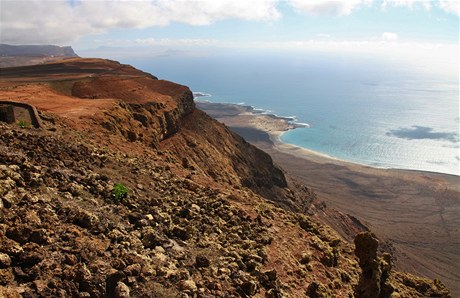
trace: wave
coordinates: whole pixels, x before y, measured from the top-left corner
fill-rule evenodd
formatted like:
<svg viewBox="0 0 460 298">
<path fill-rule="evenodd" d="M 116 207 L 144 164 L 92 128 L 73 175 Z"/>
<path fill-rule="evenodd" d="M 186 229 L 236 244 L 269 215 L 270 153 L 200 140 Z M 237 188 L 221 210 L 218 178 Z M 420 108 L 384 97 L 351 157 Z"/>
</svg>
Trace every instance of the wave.
<svg viewBox="0 0 460 298">
<path fill-rule="evenodd" d="M 294 126 L 294 128 L 309 128 L 311 127 L 310 124 L 303 122 L 299 122 L 297 116 L 284 116 L 276 114 L 269 110 L 267 110 L 262 113 L 263 114 L 269 116 L 286 121 L 290 124 Z"/>
<path fill-rule="evenodd" d="M 271 110 L 268 110 L 257 108 L 253 106 L 246 105 L 242 105 L 248 108 L 249 112 L 260 115 L 260 114 L 269 116 L 274 118 L 279 119 L 286 121 L 290 124 L 295 128 L 310 128 L 310 125 L 307 123 L 298 121 L 297 116 L 285 116 L 279 115 L 275 113 Z"/>
<path fill-rule="evenodd" d="M 310 128 L 311 127 L 310 124 L 302 122 L 297 122 L 294 124 L 299 125 L 303 126 L 301 127 Z"/>
<path fill-rule="evenodd" d="M 311 128 L 310 124 L 303 122 L 299 122 L 296 116 L 285 116 L 279 115 L 270 110 L 258 108 L 252 105 L 248 105 L 244 102 L 236 103 L 222 103 L 199 99 L 199 102 L 218 104 L 228 106 L 237 106 L 243 109 L 245 113 L 250 113 L 256 115 L 266 115 L 273 118 L 283 120 L 287 122 L 295 128 Z"/>
<path fill-rule="evenodd" d="M 207 93 L 201 92 L 192 92 L 194 99 L 196 98 L 203 97 L 211 97 L 212 95 Z"/>
</svg>

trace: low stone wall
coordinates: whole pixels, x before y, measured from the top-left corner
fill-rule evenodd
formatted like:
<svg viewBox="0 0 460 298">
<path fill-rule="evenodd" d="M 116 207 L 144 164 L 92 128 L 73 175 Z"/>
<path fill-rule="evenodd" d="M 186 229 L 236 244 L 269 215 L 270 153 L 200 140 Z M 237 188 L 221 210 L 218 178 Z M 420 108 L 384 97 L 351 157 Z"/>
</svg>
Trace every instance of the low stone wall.
<svg viewBox="0 0 460 298">
<path fill-rule="evenodd" d="M 41 124 L 39 116 L 37 111 L 35 107 L 29 104 L 20 102 L 8 101 L 0 101 L 0 121 L 11 123 L 15 123 L 20 121 L 24 121 L 32 125 L 37 128 L 41 128 Z"/>
</svg>

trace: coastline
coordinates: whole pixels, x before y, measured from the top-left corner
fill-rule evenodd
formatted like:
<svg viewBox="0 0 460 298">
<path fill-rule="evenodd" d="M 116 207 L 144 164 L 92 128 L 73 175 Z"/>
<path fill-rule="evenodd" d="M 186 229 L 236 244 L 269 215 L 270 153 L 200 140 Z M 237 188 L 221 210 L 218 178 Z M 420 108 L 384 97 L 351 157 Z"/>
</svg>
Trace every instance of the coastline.
<svg viewBox="0 0 460 298">
<path fill-rule="evenodd" d="M 282 167 L 288 174 L 313 189 L 321 200 L 331 207 L 357 218 L 372 230 L 383 242 L 394 250 L 396 268 L 408 272 L 431 278 L 441 279 L 452 290 L 452 294 L 460 294 L 460 246 L 458 242 L 460 238 L 460 217 L 460 176 L 425 171 L 388 168 L 381 168 L 342 160 L 314 151 L 285 143 L 279 138 L 283 133 L 294 128 L 291 121 L 282 117 L 260 113 L 250 113 L 251 107 L 233 104 L 197 102 L 198 107 L 242 136 L 249 142 L 271 155 L 275 163 Z"/>
<path fill-rule="evenodd" d="M 449 181 L 449 189 L 460 190 L 460 176 L 446 173 L 433 172 L 429 171 L 412 169 L 394 168 L 367 164 L 344 160 L 316 151 L 287 143 L 281 140 L 281 136 L 286 131 L 270 131 L 272 132 L 267 132 L 274 148 L 278 151 L 300 158 L 309 160 L 321 164 L 333 164 L 343 166 L 352 167 L 356 170 L 364 171 L 368 173 L 372 172 L 381 174 L 385 172 L 389 175 L 397 175 L 401 176 L 408 175 L 423 175 L 435 177 L 440 177 Z"/>
<path fill-rule="evenodd" d="M 460 176 L 452 174 L 413 169 L 396 168 L 383 166 L 373 165 L 346 160 L 331 156 L 327 154 L 282 141 L 281 136 L 287 131 L 301 127 L 305 127 L 309 124 L 297 123 L 294 117 L 285 117 L 272 114 L 266 112 L 245 104 L 223 103 L 217 103 L 198 100 L 196 103 L 198 108 L 201 109 L 245 138 L 248 142 L 253 143 L 257 146 L 261 146 L 261 140 L 268 142 L 267 137 L 273 148 L 280 152 L 321 164 L 333 164 L 341 166 L 346 166 L 368 172 L 392 172 L 392 174 L 409 175 L 413 174 L 428 175 L 438 177 L 442 177 L 448 180 L 451 187 L 460 191 Z M 262 134 L 268 135 L 264 138 Z M 211 96 L 206 94 L 204 97 Z"/>
<path fill-rule="evenodd" d="M 274 114 L 270 111 L 262 110 L 244 103 L 219 103 L 201 100 L 212 95 L 197 92 L 199 95 L 195 97 L 198 108 L 202 109 L 216 119 L 235 130 L 249 141 L 253 141 L 251 133 L 246 133 L 243 128 L 252 128 L 268 134 L 274 146 L 280 150 L 300 157 L 307 157 L 322 163 L 336 163 L 342 165 L 351 165 L 383 170 L 387 170 L 405 172 L 415 172 L 426 173 L 432 175 L 443 175 L 452 176 L 453 180 L 458 179 L 460 183 L 460 174 L 434 171 L 427 169 L 419 169 L 408 167 L 398 167 L 390 164 L 380 163 L 368 163 L 364 160 L 350 160 L 328 155 L 328 154 L 283 141 L 280 137 L 286 132 L 298 128 L 309 127 L 309 124 L 298 122 L 295 116 L 291 116 L 287 117 Z"/>
</svg>

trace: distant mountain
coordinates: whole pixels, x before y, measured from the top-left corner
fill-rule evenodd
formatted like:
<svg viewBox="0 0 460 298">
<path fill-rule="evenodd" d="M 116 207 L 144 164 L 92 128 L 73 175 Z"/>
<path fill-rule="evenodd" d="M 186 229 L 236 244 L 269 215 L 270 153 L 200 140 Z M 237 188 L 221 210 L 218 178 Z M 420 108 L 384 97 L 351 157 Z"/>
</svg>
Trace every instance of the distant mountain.
<svg viewBox="0 0 460 298">
<path fill-rule="evenodd" d="M 0 44 L 0 67 L 8 67 L 29 65 L 40 64 L 53 61 L 61 60 L 65 58 L 78 57 L 78 56 L 70 46 L 41 45 L 16 45 Z"/>
<path fill-rule="evenodd" d="M 39 56 L 46 57 L 79 57 L 70 46 L 66 46 L 44 45 L 16 45 L 0 44 L 0 56 L 4 57 L 7 56 L 28 56 L 35 57 Z"/>
</svg>

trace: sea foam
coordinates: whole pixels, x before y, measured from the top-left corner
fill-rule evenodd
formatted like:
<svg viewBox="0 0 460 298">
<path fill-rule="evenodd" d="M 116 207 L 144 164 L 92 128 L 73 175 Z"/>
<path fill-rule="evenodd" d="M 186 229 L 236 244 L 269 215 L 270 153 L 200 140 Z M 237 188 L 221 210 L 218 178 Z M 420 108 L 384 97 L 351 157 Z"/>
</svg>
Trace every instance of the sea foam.
<svg viewBox="0 0 460 298">
<path fill-rule="evenodd" d="M 212 95 L 207 93 L 201 92 L 192 92 L 194 99 L 201 97 L 211 97 Z"/>
</svg>

